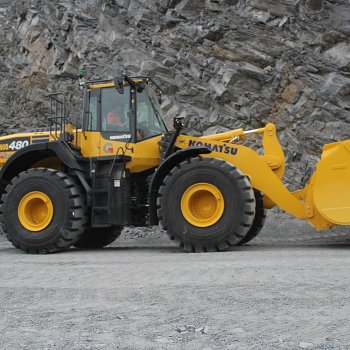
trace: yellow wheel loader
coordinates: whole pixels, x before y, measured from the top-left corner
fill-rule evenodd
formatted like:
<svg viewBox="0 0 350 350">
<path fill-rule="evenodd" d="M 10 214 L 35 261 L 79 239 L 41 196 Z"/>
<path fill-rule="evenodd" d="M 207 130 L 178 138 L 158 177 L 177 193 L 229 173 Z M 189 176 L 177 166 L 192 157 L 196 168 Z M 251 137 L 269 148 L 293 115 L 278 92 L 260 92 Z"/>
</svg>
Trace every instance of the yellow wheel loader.
<svg viewBox="0 0 350 350">
<path fill-rule="evenodd" d="M 298 218 L 306 220 L 318 230 L 328 229 L 333 225 L 350 225 L 350 140 L 325 145 L 315 172 L 305 187 L 295 192 L 290 192 L 283 183 L 285 157 L 277 138 L 275 125 L 271 124 L 256 130 L 235 129 L 227 132 L 199 137 L 182 134 L 182 119 L 174 118 L 174 131 L 167 130 L 162 119 L 159 105 L 162 95 L 161 90 L 152 79 L 145 77 L 129 77 L 125 75 L 110 80 L 79 82 L 84 94 L 82 128 L 68 121 L 64 98 L 59 94 L 51 95 L 51 111 L 47 128 L 0 137 L 0 188 L 1 192 L 0 215 L 3 231 L 15 247 L 29 253 L 47 253 L 62 250 L 72 246 L 83 248 L 103 247 L 114 241 L 125 225 L 146 226 L 160 223 L 172 240 L 185 250 L 195 252 L 222 251 L 232 246 L 246 243 L 255 237 L 263 227 L 267 210 L 276 205 Z M 261 135 L 264 151 L 262 155 L 242 144 L 244 138 Z"/>
</svg>

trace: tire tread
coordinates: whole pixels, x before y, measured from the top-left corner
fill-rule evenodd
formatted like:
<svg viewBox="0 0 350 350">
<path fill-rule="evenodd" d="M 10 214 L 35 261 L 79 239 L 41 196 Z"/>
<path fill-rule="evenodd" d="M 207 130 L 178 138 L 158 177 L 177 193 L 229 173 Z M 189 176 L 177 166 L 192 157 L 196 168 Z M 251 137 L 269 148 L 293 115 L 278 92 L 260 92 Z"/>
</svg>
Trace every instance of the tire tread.
<svg viewBox="0 0 350 350">
<path fill-rule="evenodd" d="M 179 247 L 191 252 L 198 252 L 221 251 L 228 249 L 230 247 L 235 245 L 244 238 L 251 226 L 255 215 L 255 200 L 254 193 L 248 178 L 232 165 L 221 159 L 204 157 L 195 157 L 184 161 L 172 169 L 164 179 L 159 191 L 159 195 L 157 199 L 157 212 L 160 224 L 167 232 L 168 237 L 176 243 Z M 244 209 L 240 223 L 230 235 L 224 239 L 211 245 L 206 244 L 204 245 L 199 243 L 190 245 L 183 238 L 178 237 L 176 233 L 169 230 L 169 224 L 163 210 L 164 195 L 165 195 L 167 186 L 171 183 L 172 178 L 177 178 L 180 173 L 193 166 L 197 163 L 203 163 L 203 162 L 220 169 L 221 171 L 231 175 L 239 185 L 243 195 Z"/>
<path fill-rule="evenodd" d="M 40 254 L 51 253 L 67 249 L 76 241 L 79 239 L 83 231 L 83 225 L 87 220 L 87 211 L 85 210 L 84 199 L 84 195 L 72 178 L 66 174 L 58 170 L 40 167 L 26 170 L 14 177 L 6 187 L 0 202 L 0 216 L 1 226 L 7 238 L 15 248 L 19 249 L 27 253 L 36 254 Z M 55 240 L 47 246 L 43 248 L 28 247 L 24 244 L 20 244 L 11 234 L 4 221 L 4 207 L 9 199 L 8 195 L 17 184 L 29 177 L 41 176 L 42 175 L 47 176 L 48 174 L 50 178 L 56 178 L 57 183 L 61 185 L 64 192 L 70 203 L 69 210 L 75 213 L 74 217 L 70 216 L 69 220 L 71 225 L 67 228 L 63 228 Z"/>
</svg>

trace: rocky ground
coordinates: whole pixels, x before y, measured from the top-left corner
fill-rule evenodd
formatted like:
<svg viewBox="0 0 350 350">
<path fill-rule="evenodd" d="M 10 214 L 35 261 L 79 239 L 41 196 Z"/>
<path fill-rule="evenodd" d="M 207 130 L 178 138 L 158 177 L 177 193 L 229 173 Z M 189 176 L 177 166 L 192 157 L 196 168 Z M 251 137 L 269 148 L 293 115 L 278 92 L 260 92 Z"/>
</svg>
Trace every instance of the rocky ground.
<svg viewBox="0 0 350 350">
<path fill-rule="evenodd" d="M 27 255 L 15 249 L 0 237 L 0 343 L 2 349 L 20 350 L 29 349 L 46 350 L 119 349 L 299 349 L 350 349 L 348 326 L 350 319 L 349 294 L 350 237 L 348 228 L 316 233 L 304 223 L 279 214 L 272 214 L 259 237 L 246 246 L 235 248 L 228 252 L 195 254 L 183 252 L 166 239 L 160 230 L 154 229 L 127 232 L 111 246 L 102 250 L 82 251 L 71 249 L 63 253 L 47 255 Z"/>
</svg>

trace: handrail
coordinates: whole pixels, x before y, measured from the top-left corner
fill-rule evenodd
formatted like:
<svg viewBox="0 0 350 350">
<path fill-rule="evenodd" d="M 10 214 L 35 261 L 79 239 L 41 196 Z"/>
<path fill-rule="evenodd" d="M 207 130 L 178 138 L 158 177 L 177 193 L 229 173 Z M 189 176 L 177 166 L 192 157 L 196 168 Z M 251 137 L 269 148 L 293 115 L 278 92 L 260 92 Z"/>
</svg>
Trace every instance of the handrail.
<svg viewBox="0 0 350 350">
<path fill-rule="evenodd" d="M 76 135 L 75 136 L 75 144 L 78 145 L 78 126 L 72 120 L 67 118 L 66 96 L 64 92 L 55 92 L 57 93 L 52 93 L 47 96 L 50 98 L 50 116 L 46 118 L 49 122 L 49 133 L 51 137 L 56 140 L 60 139 L 65 142 L 73 141 L 68 138 L 67 126 L 71 125 L 73 129 L 75 128 Z M 59 95 L 63 95 L 63 99 L 59 99 Z"/>
</svg>

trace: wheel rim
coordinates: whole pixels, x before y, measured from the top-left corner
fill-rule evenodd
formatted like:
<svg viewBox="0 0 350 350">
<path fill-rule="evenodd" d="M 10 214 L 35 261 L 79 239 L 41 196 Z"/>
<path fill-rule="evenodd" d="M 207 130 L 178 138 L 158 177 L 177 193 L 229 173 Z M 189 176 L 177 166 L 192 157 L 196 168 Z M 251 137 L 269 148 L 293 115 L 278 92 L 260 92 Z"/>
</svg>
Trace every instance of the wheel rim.
<svg viewBox="0 0 350 350">
<path fill-rule="evenodd" d="M 53 215 L 53 205 L 51 200 L 45 193 L 37 191 L 32 191 L 34 192 L 27 193 L 21 200 L 18 206 L 18 215 L 19 221 L 23 227 L 30 231 L 36 232 L 45 229 L 50 223 L 52 219 Z"/>
<path fill-rule="evenodd" d="M 201 227 L 207 227 L 215 224 L 221 217 L 224 211 L 224 199 L 220 190 L 214 185 L 207 183 L 197 183 L 186 189 L 182 196 L 181 203 L 181 210 L 184 217 L 188 222 L 194 226 Z"/>
</svg>

